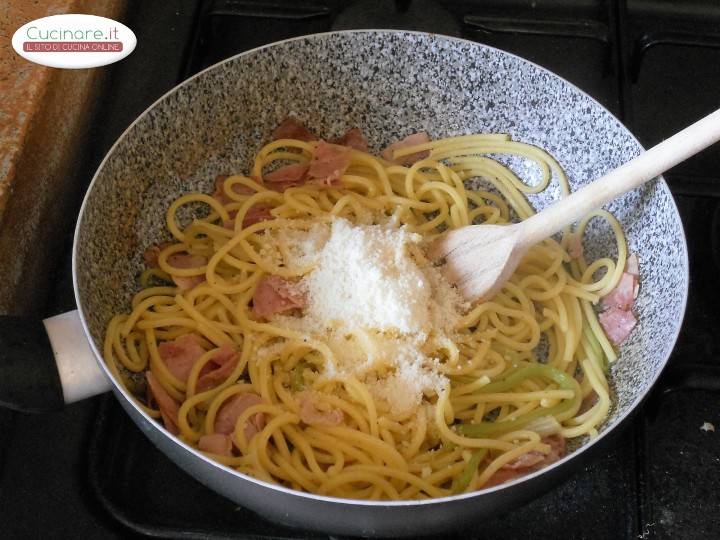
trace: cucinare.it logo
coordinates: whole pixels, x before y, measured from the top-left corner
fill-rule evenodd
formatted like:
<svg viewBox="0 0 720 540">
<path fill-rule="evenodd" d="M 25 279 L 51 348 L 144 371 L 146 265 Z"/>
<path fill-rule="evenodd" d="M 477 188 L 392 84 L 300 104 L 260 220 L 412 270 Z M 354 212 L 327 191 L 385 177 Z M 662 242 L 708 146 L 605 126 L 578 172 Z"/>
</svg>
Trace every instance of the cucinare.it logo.
<svg viewBox="0 0 720 540">
<path fill-rule="evenodd" d="M 114 20 L 98 16 L 79 14 L 66 14 L 46 17 L 29 22 L 18 29 L 12 37 L 12 46 L 18 54 L 29 61 L 52 67 L 76 69 L 103 66 L 125 58 L 133 51 L 136 45 L 136 37 L 128 27 Z"/>
</svg>

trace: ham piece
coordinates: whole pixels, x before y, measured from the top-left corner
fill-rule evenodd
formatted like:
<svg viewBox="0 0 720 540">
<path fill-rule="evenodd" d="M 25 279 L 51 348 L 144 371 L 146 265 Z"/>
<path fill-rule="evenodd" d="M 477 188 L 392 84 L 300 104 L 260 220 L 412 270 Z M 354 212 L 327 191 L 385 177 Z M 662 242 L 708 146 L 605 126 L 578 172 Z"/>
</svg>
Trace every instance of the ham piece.
<svg viewBox="0 0 720 540">
<path fill-rule="evenodd" d="M 602 298 L 602 303 L 605 308 L 616 308 L 627 311 L 632 308 L 635 298 L 635 287 L 637 280 L 637 276 L 624 271 L 618 284 L 609 294 Z"/>
<path fill-rule="evenodd" d="M 341 410 L 333 408 L 329 410 L 320 410 L 316 401 L 312 394 L 307 392 L 304 392 L 298 395 L 300 406 L 300 418 L 305 424 L 314 426 L 318 425 L 325 426 L 336 426 L 342 423 L 344 416 Z"/>
<path fill-rule="evenodd" d="M 268 188 L 278 192 L 282 192 L 289 188 L 304 184 L 307 180 L 307 173 L 310 165 L 303 163 L 293 163 L 295 164 L 286 165 L 264 175 L 263 179 Z"/>
<path fill-rule="evenodd" d="M 198 448 L 202 451 L 218 455 L 227 456 L 232 456 L 232 440 L 229 435 L 217 433 L 203 435 L 198 442 Z"/>
<path fill-rule="evenodd" d="M 171 245 L 171 242 L 163 242 L 159 244 L 152 246 L 145 250 L 143 257 L 147 267 L 150 268 L 159 268 L 158 259 L 159 255 L 162 250 Z"/>
<path fill-rule="evenodd" d="M 289 188 L 305 184 L 310 179 L 314 182 L 330 186 L 337 185 L 338 181 L 349 165 L 349 147 L 318 141 L 309 164 L 297 163 L 286 165 L 264 175 L 263 180 L 267 187 L 275 191 L 282 192 Z"/>
<path fill-rule="evenodd" d="M 320 140 L 316 146 L 312 156 L 309 168 L 307 172 L 309 178 L 318 183 L 328 186 L 337 186 L 340 179 L 350 165 L 350 153 L 348 147 L 333 144 Z"/>
<path fill-rule="evenodd" d="M 314 134 L 298 121 L 291 117 L 286 117 L 272 133 L 272 140 L 287 139 L 292 139 L 304 141 L 313 141 L 318 139 Z"/>
<path fill-rule="evenodd" d="M 264 221 L 271 220 L 276 217 L 271 214 L 272 206 L 262 203 L 258 203 L 250 207 L 243 218 L 242 228 L 246 228 L 254 224 Z M 228 212 L 231 219 L 227 221 L 223 222 L 223 227 L 230 230 L 234 230 L 237 211 L 233 210 Z"/>
<path fill-rule="evenodd" d="M 429 142 L 430 140 L 428 134 L 423 132 L 410 135 L 399 141 L 394 142 L 385 148 L 381 153 L 381 157 L 387 160 L 406 166 L 410 166 L 420 160 L 428 157 L 430 153 L 429 150 L 422 151 L 394 159 L 393 151 Z"/>
<path fill-rule="evenodd" d="M 186 382 L 192 368 L 195 363 L 206 351 L 201 347 L 197 334 L 185 334 L 177 338 L 173 341 L 164 342 L 159 344 L 158 351 L 161 358 L 171 373 L 181 381 Z"/>
<path fill-rule="evenodd" d="M 174 253 L 167 257 L 167 263 L 172 267 L 180 269 L 194 268 L 202 266 L 207 263 L 207 259 L 202 256 L 183 253 Z M 170 242 L 165 242 L 150 247 L 142 254 L 148 268 L 159 268 L 158 261 L 159 253 L 171 244 Z M 181 290 L 187 290 L 192 288 L 206 279 L 204 275 L 196 276 L 172 276 L 173 281 Z"/>
<path fill-rule="evenodd" d="M 197 392 L 202 392 L 214 387 L 227 379 L 237 365 L 238 359 L 238 355 L 234 349 L 228 345 L 222 345 L 220 348 L 203 367 L 199 374 L 196 388 Z"/>
<path fill-rule="evenodd" d="M 224 191 L 223 186 L 224 181 L 227 179 L 228 175 L 217 175 L 215 182 L 215 190 L 212 196 L 214 198 L 223 204 L 227 204 L 232 201 L 227 197 Z"/>
<path fill-rule="evenodd" d="M 499 468 L 482 486 L 482 488 L 487 488 L 506 483 L 530 473 L 530 470 L 522 470 Z"/>
<path fill-rule="evenodd" d="M 215 190 L 212 196 L 222 204 L 224 205 L 235 201 L 229 198 L 226 194 L 223 188 L 224 181 L 229 177 L 226 175 L 217 175 L 215 182 Z M 233 184 L 232 189 L 233 192 L 239 195 L 250 195 L 255 193 L 252 189 L 242 184 Z"/>
<path fill-rule="evenodd" d="M 359 128 L 352 128 L 346 132 L 343 136 L 336 140 L 330 141 L 333 144 L 348 147 L 363 152 L 368 152 L 368 144 L 362 132 Z"/>
<path fill-rule="evenodd" d="M 636 253 L 631 253 L 628 257 L 626 263 L 625 272 L 626 272 L 635 276 L 639 276 L 639 261 Z"/>
<path fill-rule="evenodd" d="M 207 259 L 203 256 L 184 253 L 174 253 L 167 257 L 167 263 L 172 267 L 182 269 L 198 268 L 207 264 Z M 188 290 L 205 281 L 205 274 L 193 276 L 172 276 L 173 281 L 181 290 Z"/>
<path fill-rule="evenodd" d="M 543 443 L 551 445 L 550 451 L 547 455 L 537 451 L 532 451 L 522 455 L 504 465 L 490 477 L 486 483 L 482 486 L 483 488 L 490 487 L 504 483 L 526 475 L 539 470 L 559 460 L 565 455 L 566 447 L 566 441 L 561 435 L 551 435 L 541 439 Z"/>
<path fill-rule="evenodd" d="M 175 435 L 179 434 L 178 419 L 179 405 L 167 392 L 151 372 L 147 371 L 145 374 L 149 390 L 160 411 L 161 416 L 165 427 L 169 432 Z"/>
<path fill-rule="evenodd" d="M 632 308 L 632 300 L 636 299 L 639 291 L 639 263 L 637 254 L 631 252 L 627 258 L 623 275 L 617 286 L 602 300 L 605 307 L 618 307 L 626 310 Z"/>
<path fill-rule="evenodd" d="M 578 234 L 572 234 L 568 242 L 567 249 L 568 254 L 571 258 L 576 259 L 580 258 L 583 254 L 583 248 L 581 236 Z"/>
<path fill-rule="evenodd" d="M 247 393 L 243 394 L 236 394 L 225 402 L 218 411 L 215 421 L 215 433 L 229 435 L 233 433 L 238 419 L 243 412 L 250 407 L 256 405 L 263 403 L 262 399 L 257 395 L 253 393 Z M 244 433 L 246 441 L 250 440 L 254 434 L 262 430 L 265 426 L 265 415 L 262 413 L 258 413 L 251 416 L 244 426 Z"/>
<path fill-rule="evenodd" d="M 636 254 L 632 253 L 627 258 L 624 272 L 615 288 L 607 295 L 602 298 L 602 305 L 607 309 L 598 315 L 598 319 L 607 336 L 616 346 L 621 344 L 633 330 L 637 323 L 637 319 L 631 310 L 639 291 L 639 262 Z"/>
<path fill-rule="evenodd" d="M 270 275 L 262 278 L 258 284 L 253 297 L 253 310 L 256 315 L 263 317 L 268 317 L 275 314 L 280 313 L 297 308 L 303 308 L 306 304 L 306 296 L 304 291 L 299 283 L 287 280 L 275 275 Z"/>
<path fill-rule="evenodd" d="M 594 391 L 592 391 L 582 400 L 581 405 L 577 413 L 578 416 L 583 414 L 593 408 L 598 401 L 598 394 Z"/>
<path fill-rule="evenodd" d="M 624 310 L 617 307 L 611 307 L 611 308 L 599 314 L 598 319 L 608 338 L 616 345 L 620 345 L 628 336 L 637 324 L 636 316 L 629 310 Z"/>
<path fill-rule="evenodd" d="M 243 228 L 249 227 L 251 225 L 264 221 L 274 219 L 274 217 L 271 213 L 272 207 L 269 205 L 258 203 L 249 208 L 243 219 Z"/>
<path fill-rule="evenodd" d="M 543 467 L 555 462 L 559 460 L 565 453 L 565 439 L 559 435 L 553 435 L 542 438 L 542 442 L 550 445 L 550 452 L 547 454 L 534 450 L 518 457 L 504 465 L 503 468 L 516 470 L 532 468 L 542 463 Z"/>
<path fill-rule="evenodd" d="M 532 451 L 521 455 L 513 460 L 502 466 L 503 469 L 519 470 L 523 469 L 527 469 L 536 465 L 545 460 L 545 454 L 538 451 Z"/>
</svg>

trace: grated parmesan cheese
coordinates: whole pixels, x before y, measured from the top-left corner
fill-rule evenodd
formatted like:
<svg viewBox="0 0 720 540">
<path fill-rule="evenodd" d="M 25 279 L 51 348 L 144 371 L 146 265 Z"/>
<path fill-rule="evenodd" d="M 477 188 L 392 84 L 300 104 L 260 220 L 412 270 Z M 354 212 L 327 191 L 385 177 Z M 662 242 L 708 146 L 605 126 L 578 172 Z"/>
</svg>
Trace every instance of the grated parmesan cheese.
<svg viewBox="0 0 720 540">
<path fill-rule="evenodd" d="M 293 264 L 313 262 L 316 266 L 303 280 L 309 302 L 302 317 L 279 315 L 274 318 L 274 323 L 289 329 L 309 334 L 327 344 L 334 357 L 334 362 L 326 364 L 324 376 L 331 378 L 355 377 L 366 383 L 371 393 L 388 404 L 388 409 L 394 414 L 402 414 L 421 406 L 423 395 L 439 394 L 449 381 L 440 371 L 440 359 L 430 357 L 424 352 L 441 349 L 440 344 L 451 336 L 462 311 L 467 308 L 457 291 L 429 264 L 420 267 L 411 254 L 410 246 L 419 244 L 422 237 L 391 225 L 354 225 L 344 219 L 336 218 L 328 229 L 327 225 L 312 227 L 307 231 L 294 231 L 287 237 L 284 252 L 293 254 Z"/>
<path fill-rule="evenodd" d="M 299 229 L 278 229 L 277 235 L 281 246 L 285 248 L 289 266 L 304 267 L 312 265 L 317 263 L 317 259 L 323 246 L 327 241 L 330 234 L 329 226 L 325 223 L 314 223 L 307 231 Z"/>
<path fill-rule="evenodd" d="M 315 265 L 323 246 L 328 240 L 330 233 L 330 228 L 327 223 L 319 222 L 313 222 L 307 229 L 297 228 L 285 228 L 273 229 L 266 231 L 259 240 L 259 256 L 275 265 L 284 265 L 292 269 L 301 269 Z"/>
<path fill-rule="evenodd" d="M 354 226 L 344 219 L 333 221 L 331 235 L 320 254 L 318 265 L 306 280 L 309 302 L 307 314 L 329 325 L 380 330 L 396 330 L 402 333 L 429 331 L 431 323 L 428 305 L 431 296 L 430 283 L 407 253 L 406 244 L 419 242 L 420 236 L 407 233 L 404 229 L 393 229 L 380 226 Z"/>
<path fill-rule="evenodd" d="M 398 415 L 418 407 L 421 403 L 423 394 L 431 392 L 440 393 L 447 383 L 447 379 L 439 373 L 439 363 L 437 359 L 431 359 L 420 351 L 417 346 L 408 340 L 396 340 L 396 343 L 388 344 L 384 351 L 387 364 L 395 368 L 393 373 L 385 377 L 369 382 L 369 387 L 372 394 L 384 400 L 389 404 L 391 413 Z"/>
</svg>

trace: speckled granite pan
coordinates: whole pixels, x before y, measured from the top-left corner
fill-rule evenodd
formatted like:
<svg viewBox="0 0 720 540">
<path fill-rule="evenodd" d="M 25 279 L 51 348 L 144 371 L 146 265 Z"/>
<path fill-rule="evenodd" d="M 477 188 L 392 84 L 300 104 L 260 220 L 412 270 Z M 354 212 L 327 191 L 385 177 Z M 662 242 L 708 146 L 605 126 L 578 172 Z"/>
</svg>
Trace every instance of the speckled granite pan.
<svg viewBox="0 0 720 540">
<path fill-rule="evenodd" d="M 102 164 L 87 195 L 77 229 L 74 264 L 78 305 L 97 354 L 101 349 L 105 325 L 113 313 L 127 310 L 142 266 L 141 251 L 163 237 L 165 211 L 170 201 L 192 189 L 210 191 L 215 174 L 247 170 L 252 156 L 284 117 L 292 113 L 316 132 L 333 138 L 351 126 L 361 127 L 375 151 L 397 138 L 422 129 L 435 137 L 482 132 L 509 132 L 514 139 L 539 145 L 551 152 L 565 169 L 574 189 L 640 153 L 639 142 L 598 103 L 554 74 L 510 54 L 474 43 L 435 35 L 387 31 L 360 31 L 316 35 L 282 42 L 239 55 L 209 69 L 180 85 L 148 109 L 121 137 Z M 575 457 L 597 443 L 593 440 L 555 465 L 515 483 L 474 494 L 418 503 L 360 503 L 298 493 L 249 478 L 212 462 L 174 438 L 144 416 L 118 387 L 115 392 L 131 416 L 156 444 L 196 478 L 235 501 L 279 521 L 333 533 L 372 535 L 429 533 L 477 520 L 533 497 L 566 474 Z M 637 306 L 640 325 L 625 344 L 611 374 L 617 400 L 600 438 L 617 426 L 640 401 L 661 372 L 674 344 L 685 308 L 688 280 L 686 245 L 679 216 L 666 184 L 659 179 L 616 200 L 608 207 L 622 222 L 631 248 L 641 260 L 642 287 Z M 592 226 L 592 255 L 613 254 L 607 228 Z M 552 202 L 558 193 L 557 184 L 530 201 L 539 209 Z"/>
</svg>

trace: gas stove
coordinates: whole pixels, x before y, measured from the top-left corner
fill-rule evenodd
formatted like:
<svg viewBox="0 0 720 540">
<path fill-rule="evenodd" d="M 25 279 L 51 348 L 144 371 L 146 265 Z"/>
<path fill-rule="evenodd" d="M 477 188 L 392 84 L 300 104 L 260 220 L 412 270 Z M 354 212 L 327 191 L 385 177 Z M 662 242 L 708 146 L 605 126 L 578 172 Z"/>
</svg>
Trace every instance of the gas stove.
<svg viewBox="0 0 720 540">
<path fill-rule="evenodd" d="M 125 22 L 139 36 L 136 52 L 113 68 L 96 121 L 87 136 L 88 148 L 77 168 L 77 184 L 87 186 L 101 158 L 121 132 L 140 112 L 176 83 L 223 58 L 270 42 L 311 33 L 354 28 L 403 28 L 453 35 L 504 49 L 550 69 L 589 93 L 621 120 L 648 147 L 720 106 L 720 4 L 715 0 L 660 1 L 656 0 L 359 0 L 352 2 L 337 0 L 222 0 L 206 1 L 174 0 L 163 2 L 130 2 Z M 585 466 L 557 488 L 521 508 L 483 523 L 468 524 L 457 537 L 510 539 L 531 536 L 535 538 L 720 538 L 720 506 L 716 486 L 720 473 L 720 288 L 715 280 L 720 271 L 720 152 L 717 145 L 670 171 L 666 177 L 677 202 L 687 234 L 691 269 L 690 296 L 682 333 L 664 374 L 633 420 L 603 446 Z M 109 395 L 73 405 L 59 413 L 39 417 L 0 410 L 0 514 L 4 538 L 52 537 L 315 538 L 321 535 L 279 527 L 215 494 L 180 471 L 144 437 Z M 70 249 L 79 200 L 67 215 L 65 257 L 57 261 L 55 288 L 47 297 L 46 317 L 74 308 L 70 270 Z"/>
</svg>

